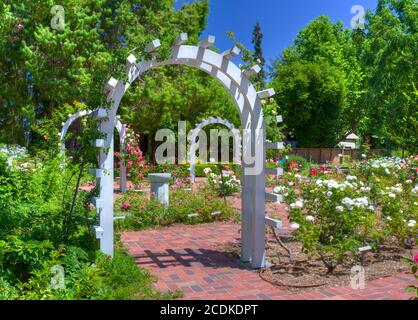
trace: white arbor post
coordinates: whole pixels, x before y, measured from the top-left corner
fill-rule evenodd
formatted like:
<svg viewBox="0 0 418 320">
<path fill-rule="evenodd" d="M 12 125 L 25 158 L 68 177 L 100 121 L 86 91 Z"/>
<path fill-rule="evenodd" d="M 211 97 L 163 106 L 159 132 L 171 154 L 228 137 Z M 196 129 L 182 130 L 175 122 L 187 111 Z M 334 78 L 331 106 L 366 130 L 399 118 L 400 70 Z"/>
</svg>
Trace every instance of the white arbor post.
<svg viewBox="0 0 418 320">
<path fill-rule="evenodd" d="M 124 194 L 127 190 L 127 172 L 125 164 L 121 162 L 120 165 L 120 191 Z M 120 139 L 120 149 L 121 153 L 124 149 L 125 151 L 126 130 L 126 125 L 121 123 L 119 120 L 116 125 L 117 128 L 119 133 Z"/>
<path fill-rule="evenodd" d="M 265 253 L 265 205 L 266 199 L 265 195 L 266 181 L 265 174 L 266 152 L 264 145 L 265 130 L 263 128 L 261 132 L 255 131 L 255 149 L 258 154 L 255 155 L 256 159 L 255 163 L 257 174 L 253 178 L 253 193 L 252 197 L 253 203 L 252 238 L 252 266 L 255 268 L 262 268 L 266 266 Z M 259 168 L 261 172 L 257 172 Z"/>
</svg>

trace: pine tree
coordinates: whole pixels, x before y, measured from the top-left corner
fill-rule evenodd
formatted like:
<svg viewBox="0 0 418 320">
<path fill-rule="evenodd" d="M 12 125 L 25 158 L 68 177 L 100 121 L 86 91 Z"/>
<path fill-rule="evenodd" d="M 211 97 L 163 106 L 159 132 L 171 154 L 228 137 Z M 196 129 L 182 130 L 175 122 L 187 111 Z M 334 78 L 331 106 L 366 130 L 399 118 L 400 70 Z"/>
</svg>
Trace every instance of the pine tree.
<svg viewBox="0 0 418 320">
<path fill-rule="evenodd" d="M 260 88 L 264 87 L 265 83 L 265 73 L 264 69 L 265 61 L 263 54 L 262 45 L 263 35 L 259 21 L 257 21 L 255 26 L 253 32 L 252 44 L 254 45 L 254 61 L 262 67 L 261 71 L 258 75 L 254 77 L 254 83 Z"/>
</svg>

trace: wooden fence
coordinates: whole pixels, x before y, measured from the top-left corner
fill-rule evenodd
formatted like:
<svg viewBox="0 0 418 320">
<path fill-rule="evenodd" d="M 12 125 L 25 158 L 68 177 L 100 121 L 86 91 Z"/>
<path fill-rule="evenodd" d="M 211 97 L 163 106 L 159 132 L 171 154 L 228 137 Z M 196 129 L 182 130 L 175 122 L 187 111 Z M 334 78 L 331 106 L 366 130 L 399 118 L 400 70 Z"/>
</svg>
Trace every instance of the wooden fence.
<svg viewBox="0 0 418 320">
<path fill-rule="evenodd" d="M 304 158 L 309 161 L 317 163 L 324 163 L 328 161 L 332 161 L 335 163 L 339 163 L 340 159 L 339 155 L 342 154 L 345 156 L 349 156 L 353 159 L 361 159 L 361 151 L 358 149 L 353 149 L 331 148 L 294 148 L 292 152 L 293 154 L 298 155 Z M 370 151 L 370 153 L 380 156 L 384 155 L 384 149 L 375 149 Z"/>
</svg>

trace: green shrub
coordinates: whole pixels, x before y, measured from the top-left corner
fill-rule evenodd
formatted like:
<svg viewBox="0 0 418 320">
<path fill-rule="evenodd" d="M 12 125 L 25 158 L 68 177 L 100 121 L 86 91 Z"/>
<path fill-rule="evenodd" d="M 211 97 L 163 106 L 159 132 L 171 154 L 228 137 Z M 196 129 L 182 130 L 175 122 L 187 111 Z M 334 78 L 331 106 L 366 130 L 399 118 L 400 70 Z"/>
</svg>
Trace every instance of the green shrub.
<svg viewBox="0 0 418 320">
<path fill-rule="evenodd" d="M 113 259 L 98 252 L 92 261 L 86 252 L 76 247 L 67 247 L 54 252 L 49 259 L 42 259 L 39 267 L 31 271 L 31 277 L 24 282 L 18 282 L 14 286 L 0 277 L 0 299 L 37 300 L 41 299 L 68 300 L 108 300 L 169 299 L 179 297 L 179 293 L 170 293 L 162 294 L 150 286 L 156 280 L 145 270 L 138 267 L 134 259 L 126 254 L 125 250 L 117 249 Z M 54 289 L 51 285 L 53 274 L 50 269 L 54 266 L 62 266 L 64 271 L 64 279 L 65 287 Z"/>
<path fill-rule="evenodd" d="M 35 158 L 30 158 L 26 155 L 17 157 L 12 160 L 2 152 L 0 158 L 0 299 L 161 299 L 175 297 L 171 294 L 163 295 L 150 287 L 154 279 L 145 270 L 138 268 L 134 259 L 130 257 L 121 249 L 117 250 L 114 259 L 105 256 L 98 251 L 98 242 L 92 235 L 92 222 L 88 219 L 97 215 L 89 209 L 89 193 L 80 191 L 74 205 L 74 210 L 69 214 L 79 168 L 75 166 L 63 166 L 60 158 L 41 161 Z M 51 286 L 52 273 L 50 269 L 54 266 L 63 266 L 65 273 L 65 289 L 53 290 Z"/>
<path fill-rule="evenodd" d="M 46 162 L 41 165 L 38 159 L 20 159 L 11 166 L 6 165 L 6 159 L 0 157 L 0 223 L 2 227 L 0 231 L 0 239 L 9 235 L 19 235 L 24 240 L 31 240 L 40 241 L 49 240 L 56 246 L 63 243 L 70 245 L 80 245 L 94 249 L 95 240 L 91 237 L 89 217 L 90 213 L 88 209 L 89 196 L 87 192 L 79 191 L 71 217 L 69 214 L 76 180 L 77 166 L 63 166 L 60 158 Z"/>
</svg>

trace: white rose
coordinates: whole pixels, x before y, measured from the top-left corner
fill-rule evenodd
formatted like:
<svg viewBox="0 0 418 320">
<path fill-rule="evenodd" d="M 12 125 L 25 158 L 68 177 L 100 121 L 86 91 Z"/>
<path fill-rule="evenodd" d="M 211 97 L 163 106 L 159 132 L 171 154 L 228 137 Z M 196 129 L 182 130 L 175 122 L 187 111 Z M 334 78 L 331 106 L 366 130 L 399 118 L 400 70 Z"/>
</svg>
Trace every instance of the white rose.
<svg viewBox="0 0 418 320">
<path fill-rule="evenodd" d="M 402 193 L 402 188 L 396 187 L 398 188 L 394 188 L 393 191 L 398 194 Z"/>
<path fill-rule="evenodd" d="M 303 207 L 303 202 L 299 200 L 298 202 L 297 200 L 295 204 L 296 208 L 302 209 Z"/>
<path fill-rule="evenodd" d="M 278 194 L 285 190 L 285 188 L 283 187 L 278 186 L 274 188 L 273 192 L 277 194 Z"/>
<path fill-rule="evenodd" d="M 342 201 L 342 204 L 347 206 L 350 207 L 354 205 L 354 201 L 351 199 L 346 197 L 346 199 L 345 197 Z"/>
<path fill-rule="evenodd" d="M 416 223 L 416 221 L 414 220 L 409 220 L 408 222 L 408 226 L 412 228 L 415 227 Z"/>
<path fill-rule="evenodd" d="M 292 229 L 296 229 L 295 230 L 300 228 L 300 225 L 297 223 L 291 223 L 290 226 Z"/>
<path fill-rule="evenodd" d="M 336 209 L 337 212 L 343 212 L 344 210 L 345 209 L 341 206 L 337 206 Z"/>
<path fill-rule="evenodd" d="M 308 216 L 307 215 L 305 219 L 307 222 L 311 222 L 315 221 L 315 218 L 313 216 L 309 215 Z"/>
</svg>

